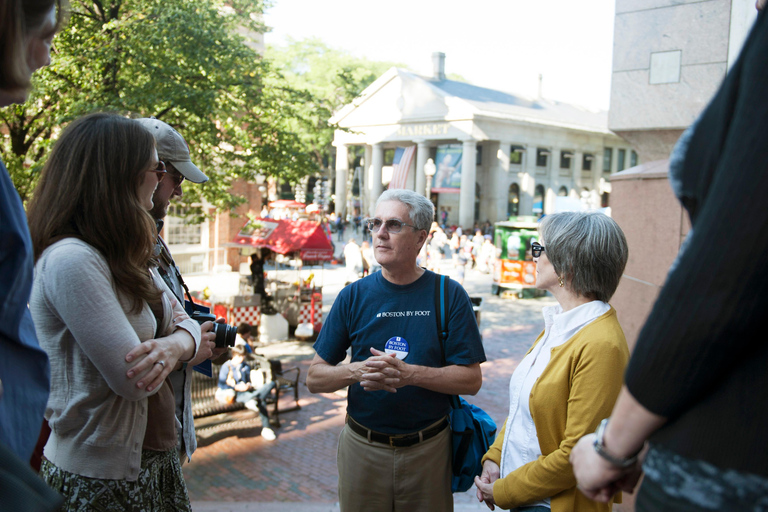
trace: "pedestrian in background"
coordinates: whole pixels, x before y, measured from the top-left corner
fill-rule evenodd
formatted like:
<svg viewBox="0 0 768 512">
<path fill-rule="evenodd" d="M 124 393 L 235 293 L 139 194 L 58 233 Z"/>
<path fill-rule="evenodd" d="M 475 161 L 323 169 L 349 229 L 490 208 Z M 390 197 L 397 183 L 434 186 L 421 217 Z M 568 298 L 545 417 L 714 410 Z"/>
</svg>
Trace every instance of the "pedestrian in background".
<svg viewBox="0 0 768 512">
<path fill-rule="evenodd" d="M 374 218 L 367 221 L 374 238 L 374 254 L 382 270 L 343 289 L 339 294 L 314 346 L 316 353 L 308 372 L 307 385 L 312 393 L 333 392 L 348 386 L 347 424 L 339 438 L 338 458 L 340 507 L 342 511 L 453 511 L 451 487 L 451 444 L 447 418 L 450 395 L 477 393 L 482 383 L 480 364 L 485 356 L 471 303 L 465 291 L 454 281 L 448 280 L 449 297 L 447 320 L 449 334 L 445 344 L 445 364 L 442 359 L 435 315 L 436 274 L 416 265 L 417 254 L 426 241 L 435 209 L 428 199 L 412 191 L 390 188 L 378 198 Z M 342 364 L 349 348 L 352 354 L 350 363 Z"/>
<path fill-rule="evenodd" d="M 611 409 L 621 387 L 623 373 L 629 354 L 625 337 L 614 310 L 608 303 L 619 283 L 628 258 L 627 241 L 615 221 L 600 212 L 592 211 L 559 213 L 547 216 L 539 227 L 540 240 L 532 248 L 537 267 L 536 288 L 549 291 L 557 300 L 559 305 L 543 308 L 545 328 L 516 368 L 510 380 L 509 414 L 493 445 L 484 458 L 482 475 L 476 478 L 477 498 L 492 507 L 497 505 L 504 509 L 521 507 L 530 512 L 611 511 L 611 503 L 600 504 L 590 500 L 578 492 L 569 459 L 571 449 L 582 435 L 592 431 Z"/>
<path fill-rule="evenodd" d="M 251 381 L 251 366 L 245 362 L 246 356 L 246 348 L 242 345 L 237 345 L 232 348 L 232 357 L 222 365 L 219 375 L 217 395 L 217 399 L 221 401 L 229 401 L 221 397 L 229 391 L 234 401 L 244 404 L 246 408 L 259 414 L 262 424 L 261 437 L 268 441 L 276 440 L 276 434 L 270 425 L 268 413 L 265 404 L 265 400 L 275 386 L 275 382 L 271 380 L 256 388 Z"/>
<path fill-rule="evenodd" d="M 348 284 L 357 280 L 360 276 L 363 270 L 363 259 L 361 249 L 354 238 L 350 238 L 343 251 L 344 253 L 345 263 L 347 274 L 346 283 Z"/>
</svg>

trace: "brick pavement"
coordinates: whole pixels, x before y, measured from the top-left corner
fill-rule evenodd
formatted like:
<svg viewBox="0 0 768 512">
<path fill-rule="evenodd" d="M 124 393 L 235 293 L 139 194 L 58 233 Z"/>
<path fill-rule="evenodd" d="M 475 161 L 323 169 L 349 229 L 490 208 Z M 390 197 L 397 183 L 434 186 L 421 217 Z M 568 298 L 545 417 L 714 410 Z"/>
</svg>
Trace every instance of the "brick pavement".
<svg viewBox="0 0 768 512">
<path fill-rule="evenodd" d="M 313 354 L 310 343 L 288 342 L 267 348 L 274 353 L 280 353 L 283 360 L 301 366 L 300 410 L 280 415 L 283 427 L 278 430 L 278 439 L 270 443 L 260 437 L 261 426 L 257 414 L 247 410 L 229 414 L 222 425 L 198 429 L 199 447 L 191 462 L 183 467 L 195 510 L 210 511 L 280 510 L 313 511 L 337 510 L 337 483 L 336 450 L 338 435 L 343 426 L 346 403 L 346 392 L 311 395 L 305 387 L 306 373 Z M 509 377 L 543 326 L 541 307 L 556 303 L 552 298 L 525 300 L 504 299 L 490 295 L 490 276 L 469 271 L 465 285 L 470 295 L 483 297 L 481 329 L 488 361 L 482 365 L 484 382 L 480 393 L 468 400 L 484 408 L 500 424 L 507 415 Z M 476 502 L 474 488 L 466 493 L 453 495 L 457 510 L 487 510 Z M 329 309 L 331 301 L 327 299 L 325 309 Z"/>
</svg>

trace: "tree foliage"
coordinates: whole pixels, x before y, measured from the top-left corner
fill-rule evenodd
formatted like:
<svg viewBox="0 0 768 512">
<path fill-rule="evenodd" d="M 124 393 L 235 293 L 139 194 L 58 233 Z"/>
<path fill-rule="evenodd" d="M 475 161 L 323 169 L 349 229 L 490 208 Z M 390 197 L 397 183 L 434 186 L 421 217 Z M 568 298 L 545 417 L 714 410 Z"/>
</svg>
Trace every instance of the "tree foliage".
<svg viewBox="0 0 768 512">
<path fill-rule="evenodd" d="M 268 47 L 267 55 L 293 88 L 306 92 L 309 101 L 302 105 L 301 120 L 311 119 L 311 126 L 294 126 L 296 132 L 300 134 L 302 143 L 310 150 L 318 166 L 326 169 L 331 166 L 334 151 L 331 145 L 336 127 L 328 122 L 334 112 L 349 103 L 388 69 L 398 64 L 383 62 L 376 62 L 354 56 L 344 51 L 331 48 L 317 38 L 311 38 L 303 40 L 289 40 L 285 47 Z"/>
<path fill-rule="evenodd" d="M 35 90 L 26 104 L 0 110 L 1 153 L 22 199 L 29 199 L 49 149 L 63 126 L 74 118 L 92 111 L 114 111 L 137 117 L 154 116 L 176 127 L 189 142 L 193 161 L 212 179 L 204 185 L 184 189 L 187 203 L 199 200 L 198 193 L 220 208 L 229 208 L 238 202 L 229 192 L 232 180 L 239 177 L 251 180 L 258 174 L 278 175 L 292 182 L 319 169 L 316 157 L 308 152 L 304 141 L 319 119 L 307 116 L 306 104 L 311 101 L 309 93 L 292 88 L 278 72 L 253 49 L 249 36 L 263 31 L 258 14 L 264 7 L 259 0 L 71 0 L 71 20 L 55 39 L 51 65 L 35 74 Z"/>
</svg>

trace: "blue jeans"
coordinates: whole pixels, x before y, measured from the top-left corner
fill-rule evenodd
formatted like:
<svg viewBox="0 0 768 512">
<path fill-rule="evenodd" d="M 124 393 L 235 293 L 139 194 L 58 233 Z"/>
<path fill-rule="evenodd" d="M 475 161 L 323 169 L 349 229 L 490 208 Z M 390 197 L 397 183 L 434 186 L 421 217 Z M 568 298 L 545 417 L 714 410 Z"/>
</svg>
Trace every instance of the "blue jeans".
<svg viewBox="0 0 768 512">
<path fill-rule="evenodd" d="M 236 393 L 236 401 L 239 403 L 246 403 L 252 400 L 256 401 L 257 406 L 262 423 L 262 428 L 270 428 L 268 413 L 264 401 L 274 387 L 276 382 L 271 381 L 266 383 L 257 390 Z"/>
</svg>

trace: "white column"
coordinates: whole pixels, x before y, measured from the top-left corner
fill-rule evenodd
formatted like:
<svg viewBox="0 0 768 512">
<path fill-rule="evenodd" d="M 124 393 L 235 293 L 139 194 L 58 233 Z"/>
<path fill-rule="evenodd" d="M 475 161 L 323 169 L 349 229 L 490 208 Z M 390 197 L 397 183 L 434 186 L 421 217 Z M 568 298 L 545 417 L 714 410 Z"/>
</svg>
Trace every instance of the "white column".
<svg viewBox="0 0 768 512">
<path fill-rule="evenodd" d="M 424 170 L 424 166 L 429 157 L 429 148 L 425 140 L 417 140 L 416 176 L 415 191 L 420 194 L 425 195 L 426 193 L 426 178 Z"/>
<path fill-rule="evenodd" d="M 477 142 L 473 139 L 463 141 L 463 147 L 460 198 L 459 201 L 459 224 L 465 229 L 469 229 L 473 226 L 474 220 L 476 180 L 476 160 Z"/>
<path fill-rule="evenodd" d="M 348 159 L 348 150 L 347 146 L 343 144 L 336 145 L 336 173 L 335 198 L 334 210 L 337 216 L 341 214 L 343 219 L 346 214 L 346 187 L 348 176 L 348 170 L 349 166 Z"/>
<path fill-rule="evenodd" d="M 525 152 L 523 156 L 523 161 L 522 172 L 520 172 L 520 202 L 519 215 L 533 215 L 532 207 L 535 190 L 536 160 L 536 152 L 537 146 L 529 144 L 525 146 Z"/>
<path fill-rule="evenodd" d="M 582 175 L 583 155 L 583 151 L 574 150 L 573 153 L 574 154 L 572 162 L 573 164 L 573 187 L 577 189 L 580 196 L 582 185 Z"/>
<path fill-rule="evenodd" d="M 497 153 L 497 163 L 493 168 L 493 190 L 489 191 L 492 195 L 496 204 L 494 209 L 489 210 L 492 214 L 491 220 L 493 222 L 507 219 L 507 214 L 509 198 L 510 174 L 510 152 L 511 142 L 504 141 L 500 141 Z"/>
<path fill-rule="evenodd" d="M 375 213 L 375 203 L 383 191 L 382 176 L 382 172 L 384 157 L 384 149 L 382 144 L 379 143 L 372 146 L 372 161 L 371 192 L 369 204 L 370 205 L 369 214 L 372 217 Z"/>
</svg>

